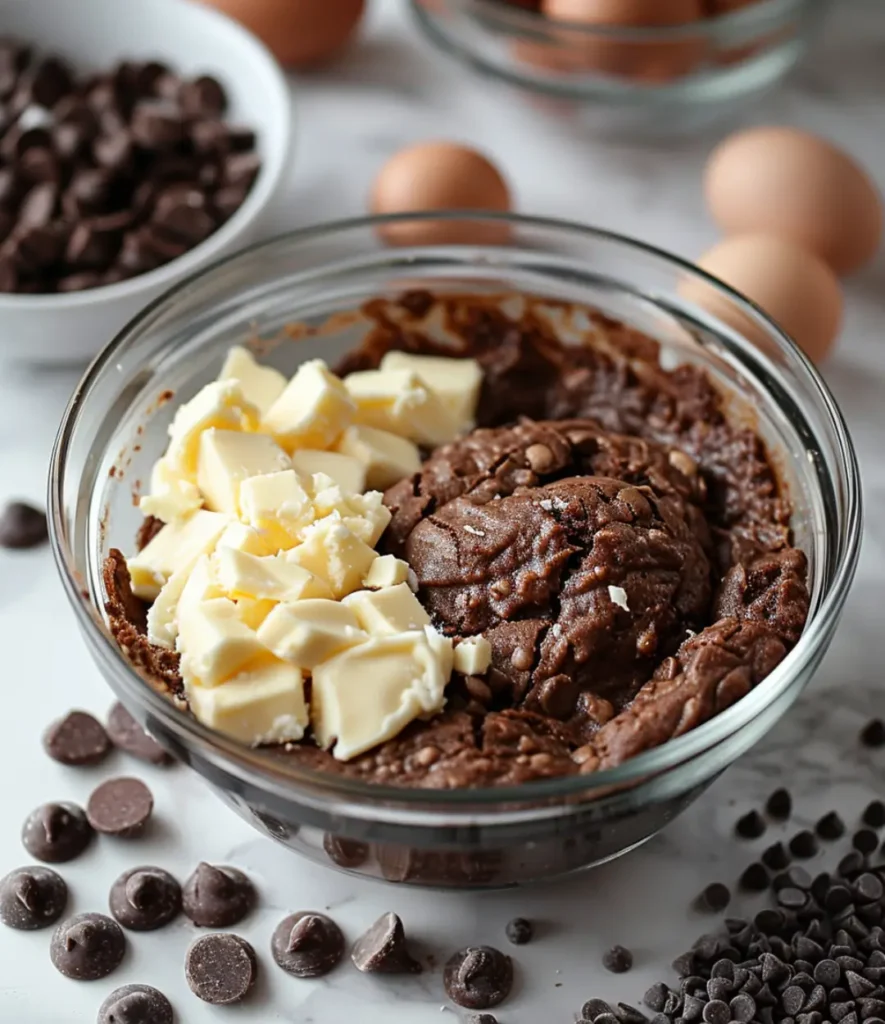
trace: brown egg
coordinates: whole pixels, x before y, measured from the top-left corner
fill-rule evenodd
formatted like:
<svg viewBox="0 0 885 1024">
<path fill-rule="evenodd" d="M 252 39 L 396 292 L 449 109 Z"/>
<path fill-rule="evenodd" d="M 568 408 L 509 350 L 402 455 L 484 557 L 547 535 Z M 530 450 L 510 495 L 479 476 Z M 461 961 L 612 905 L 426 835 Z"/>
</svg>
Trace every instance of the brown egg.
<svg viewBox="0 0 885 1024">
<path fill-rule="evenodd" d="M 817 257 L 784 238 L 762 235 L 742 235 L 723 240 L 697 260 L 698 266 L 726 283 L 761 307 L 805 352 L 816 363 L 822 361 L 830 350 L 840 328 L 843 303 L 839 282 L 828 267 Z M 763 330 L 729 300 L 701 281 L 688 280 L 679 288 L 682 295 L 701 306 L 745 336 L 765 347 L 770 345 Z"/>
<path fill-rule="evenodd" d="M 737 133 L 720 144 L 709 159 L 705 175 L 705 195 L 712 216 L 725 233 L 766 233 L 783 235 L 821 257 L 838 274 L 847 274 L 871 260 L 880 244 L 883 227 L 882 200 L 872 180 L 852 158 L 823 139 L 792 128 L 762 127 Z"/>
<path fill-rule="evenodd" d="M 282 64 L 293 68 L 304 68 L 324 63 L 334 57 L 345 47 L 358 26 L 364 11 L 365 0 L 202 0 L 208 4 L 237 20 L 264 42 Z"/>
<path fill-rule="evenodd" d="M 665 82 L 688 74 L 695 69 L 703 57 L 706 45 L 702 35 L 693 33 L 670 40 L 634 41 L 588 37 L 587 33 L 570 32 L 564 29 L 562 33 L 563 45 L 580 56 L 584 69 L 651 83 Z M 701 0 L 542 0 L 542 12 L 551 19 L 586 26 L 644 28 L 685 25 L 701 20 L 704 13 Z"/>
<path fill-rule="evenodd" d="M 473 210 L 507 212 L 511 207 L 510 191 L 500 172 L 486 157 L 472 148 L 451 142 L 436 141 L 417 144 L 401 150 L 388 160 L 377 174 L 371 192 L 370 205 L 372 213 L 379 214 L 418 211 Z M 448 223 L 430 221 L 384 227 L 383 236 L 390 244 L 409 245 L 457 243 L 468 244 L 495 244 L 506 241 L 509 233 L 507 225 L 464 221 Z"/>
</svg>

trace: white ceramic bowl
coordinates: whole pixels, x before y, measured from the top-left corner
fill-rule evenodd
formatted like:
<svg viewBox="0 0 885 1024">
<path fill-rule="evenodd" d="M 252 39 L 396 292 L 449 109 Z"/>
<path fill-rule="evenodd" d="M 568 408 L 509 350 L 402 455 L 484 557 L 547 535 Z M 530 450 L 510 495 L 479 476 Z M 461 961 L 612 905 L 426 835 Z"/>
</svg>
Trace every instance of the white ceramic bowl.
<svg viewBox="0 0 885 1024">
<path fill-rule="evenodd" d="M 258 238 L 265 210 L 283 186 L 290 163 L 293 136 L 291 99 L 284 75 L 270 52 L 239 24 L 208 7 L 185 0 L 0 0 L 0 34 L 28 40 L 40 51 L 56 53 L 68 59 L 79 70 L 104 70 L 123 59 L 157 59 L 183 75 L 211 74 L 223 83 L 231 103 L 226 118 L 254 126 L 263 166 L 244 204 L 219 230 L 186 254 L 152 271 L 117 284 L 70 294 L 26 295 L 0 294 L 0 358 L 37 363 L 77 363 L 93 356 L 143 307 L 192 272 Z"/>
</svg>

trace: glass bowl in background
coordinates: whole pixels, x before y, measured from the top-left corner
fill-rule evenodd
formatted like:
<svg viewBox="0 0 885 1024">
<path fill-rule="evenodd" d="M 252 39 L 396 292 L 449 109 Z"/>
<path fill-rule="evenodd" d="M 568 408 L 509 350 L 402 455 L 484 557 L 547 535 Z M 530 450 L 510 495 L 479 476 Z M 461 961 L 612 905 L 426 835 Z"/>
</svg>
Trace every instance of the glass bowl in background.
<svg viewBox="0 0 885 1024">
<path fill-rule="evenodd" d="M 640 843 L 670 821 L 724 769 L 769 730 L 805 687 L 831 639 L 854 572 L 861 531 L 860 495 L 855 455 L 840 414 L 821 378 L 797 348 L 760 312 L 711 278 L 666 254 L 618 236 L 555 221 L 513 216 L 441 215 L 439 219 L 510 231 L 510 245 L 385 248 L 378 225 L 430 220 L 425 214 L 349 221 L 290 234 L 222 261 L 173 289 L 136 318 L 94 362 L 70 401 L 53 453 L 50 486 L 52 544 L 59 569 L 93 659 L 120 700 L 169 750 L 206 778 L 221 796 L 260 830 L 305 855 L 358 873 L 404 883 L 439 886 L 505 886 L 556 875 L 609 859 Z M 660 340 L 667 366 L 689 361 L 702 365 L 729 395 L 734 416 L 751 416 L 778 463 L 793 499 L 795 539 L 809 557 L 811 604 L 804 636 L 782 664 L 749 695 L 702 727 L 611 770 L 506 788 L 442 791 L 375 786 L 298 767 L 274 751 L 247 748 L 206 728 L 152 689 L 118 649 L 105 623 L 101 563 L 110 546 L 131 552 L 141 516 L 133 502 L 133 488 L 165 448 L 167 427 L 178 404 L 216 376 L 229 346 L 252 338 L 273 339 L 294 321 L 303 327 L 262 350 L 262 358 L 290 375 L 301 361 L 320 356 L 331 362 L 358 343 L 370 324 L 358 311 L 364 302 L 418 287 L 439 293 L 541 296 L 596 308 Z M 682 297 L 699 284 L 715 295 L 719 321 Z M 731 312 L 753 327 L 754 344 L 727 326 Z"/>
<path fill-rule="evenodd" d="M 776 84 L 798 63 L 831 6 L 831 0 L 760 0 L 723 15 L 682 25 L 649 28 L 596 26 L 555 21 L 538 13 L 536 0 L 410 0 L 418 24 L 432 42 L 471 67 L 549 101 L 546 105 L 554 112 L 584 126 L 594 133 L 633 138 L 664 138 L 700 130 L 747 107 Z"/>
</svg>

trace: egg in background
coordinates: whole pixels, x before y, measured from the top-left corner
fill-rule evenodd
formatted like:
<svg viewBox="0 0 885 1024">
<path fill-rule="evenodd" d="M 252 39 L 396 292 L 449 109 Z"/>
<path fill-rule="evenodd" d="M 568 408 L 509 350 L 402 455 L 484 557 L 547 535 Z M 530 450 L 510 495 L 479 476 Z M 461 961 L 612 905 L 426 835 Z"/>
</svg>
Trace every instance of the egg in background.
<svg viewBox="0 0 885 1024">
<path fill-rule="evenodd" d="M 202 0 L 206 3 L 238 21 L 260 39 L 283 65 L 292 68 L 308 68 L 322 64 L 336 57 L 346 46 L 358 27 L 364 12 L 365 0 Z"/>
<path fill-rule="evenodd" d="M 822 260 L 789 240 L 771 235 L 742 235 L 725 239 L 705 253 L 697 262 L 698 266 L 753 301 L 798 344 L 813 362 L 820 363 L 831 350 L 841 326 L 843 306 L 841 289 L 837 278 Z M 763 329 L 729 299 L 699 279 L 686 279 L 679 287 L 680 294 L 703 308 L 764 349 L 771 345 Z"/>
<path fill-rule="evenodd" d="M 673 40 L 633 41 L 592 37 L 590 33 L 563 29 L 561 33 L 563 44 L 570 52 L 569 62 L 579 61 L 583 69 L 648 83 L 664 83 L 691 73 L 700 64 L 707 47 L 702 32 L 683 34 Z M 542 12 L 552 20 L 592 27 L 656 28 L 689 25 L 702 19 L 704 12 L 701 0 L 542 0 Z"/>
</svg>

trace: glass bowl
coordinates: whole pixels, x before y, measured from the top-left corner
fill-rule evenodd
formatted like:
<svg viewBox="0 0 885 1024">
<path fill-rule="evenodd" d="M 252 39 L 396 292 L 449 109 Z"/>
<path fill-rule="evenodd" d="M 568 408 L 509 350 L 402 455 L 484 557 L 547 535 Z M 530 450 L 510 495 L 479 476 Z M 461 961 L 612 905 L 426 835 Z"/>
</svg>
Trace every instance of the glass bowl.
<svg viewBox="0 0 885 1024">
<path fill-rule="evenodd" d="M 595 133 L 631 138 L 659 138 L 696 132 L 749 106 L 785 76 L 798 63 L 831 6 L 831 0 L 760 0 L 718 16 L 682 25 L 646 28 L 598 26 L 553 20 L 539 13 L 541 0 L 409 0 L 419 27 L 436 45 L 469 66 L 543 100 L 544 108 Z"/>
<path fill-rule="evenodd" d="M 260 830 L 304 855 L 361 874 L 409 884 L 460 887 L 513 885 L 586 867 L 632 849 L 670 821 L 722 771 L 772 727 L 806 686 L 832 638 L 854 571 L 861 532 L 860 490 L 855 456 L 841 415 L 820 376 L 794 344 L 756 309 L 721 284 L 670 255 L 616 235 L 556 221 L 501 215 L 439 214 L 440 220 L 465 222 L 494 238 L 509 230 L 510 245 L 385 248 L 378 227 L 431 220 L 433 215 L 361 219 L 300 231 L 243 251 L 179 285 L 140 314 L 92 364 L 69 403 L 53 453 L 50 484 L 51 530 L 55 558 L 90 653 L 117 697 L 172 753 L 206 778 L 224 799 Z M 298 767 L 272 751 L 248 748 L 206 728 L 158 694 L 120 652 L 105 622 L 101 563 L 111 545 L 131 552 L 141 517 L 132 496 L 162 450 L 175 406 L 216 375 L 228 347 L 249 337 L 278 340 L 262 347 L 264 359 L 290 374 L 302 360 L 321 356 L 331 362 L 358 342 L 368 326 L 358 309 L 372 297 L 394 298 L 409 288 L 486 296 L 531 295 L 593 307 L 658 339 L 666 365 L 696 362 L 727 392 L 734 415 L 750 415 L 777 462 L 794 502 L 793 534 L 810 559 L 810 613 L 803 637 L 779 667 L 745 698 L 696 730 L 610 770 L 514 787 L 443 791 L 376 786 Z M 719 321 L 683 297 L 697 285 L 714 291 Z M 753 343 L 726 325 L 731 310 L 752 328 Z"/>
</svg>

